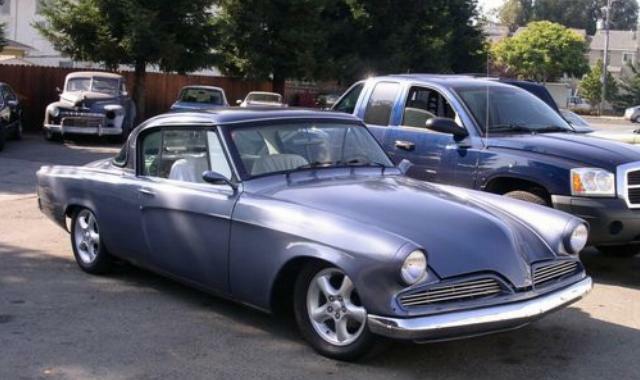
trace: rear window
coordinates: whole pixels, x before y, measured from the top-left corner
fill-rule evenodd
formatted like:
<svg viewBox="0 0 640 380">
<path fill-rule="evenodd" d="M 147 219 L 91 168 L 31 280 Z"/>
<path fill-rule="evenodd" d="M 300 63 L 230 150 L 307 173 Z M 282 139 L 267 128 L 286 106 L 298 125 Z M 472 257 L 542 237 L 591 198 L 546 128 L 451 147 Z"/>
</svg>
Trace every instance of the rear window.
<svg viewBox="0 0 640 380">
<path fill-rule="evenodd" d="M 390 118 L 394 103 L 400 90 L 400 86 L 399 83 L 387 82 L 381 82 L 376 85 L 368 102 L 365 112 L 364 120 L 366 124 L 383 125 L 389 125 Z"/>
<path fill-rule="evenodd" d="M 187 88 L 182 91 L 180 98 L 181 101 L 185 102 L 218 105 L 224 105 L 224 99 L 222 94 L 220 91 L 211 89 Z"/>
</svg>

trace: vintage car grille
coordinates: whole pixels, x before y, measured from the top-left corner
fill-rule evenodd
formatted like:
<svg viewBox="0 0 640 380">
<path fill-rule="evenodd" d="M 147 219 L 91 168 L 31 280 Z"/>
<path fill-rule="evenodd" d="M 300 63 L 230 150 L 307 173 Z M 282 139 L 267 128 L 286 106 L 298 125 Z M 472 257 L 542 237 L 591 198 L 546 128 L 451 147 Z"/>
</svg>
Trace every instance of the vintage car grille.
<svg viewBox="0 0 640 380">
<path fill-rule="evenodd" d="M 86 117 L 63 117 L 62 120 L 62 126 L 79 127 L 100 127 L 103 123 L 104 118 Z"/>
<path fill-rule="evenodd" d="M 432 288 L 401 296 L 399 300 L 402 307 L 415 307 L 443 303 L 455 301 L 459 301 L 491 296 L 502 292 L 502 288 L 497 280 L 490 278 L 481 278 L 452 284 L 443 286 L 437 286 Z"/>
<path fill-rule="evenodd" d="M 533 281 L 534 287 L 543 286 L 550 283 L 555 280 L 571 275 L 575 274 L 579 268 L 578 261 L 555 261 L 550 263 L 540 265 L 536 267 L 533 272 Z"/>
</svg>

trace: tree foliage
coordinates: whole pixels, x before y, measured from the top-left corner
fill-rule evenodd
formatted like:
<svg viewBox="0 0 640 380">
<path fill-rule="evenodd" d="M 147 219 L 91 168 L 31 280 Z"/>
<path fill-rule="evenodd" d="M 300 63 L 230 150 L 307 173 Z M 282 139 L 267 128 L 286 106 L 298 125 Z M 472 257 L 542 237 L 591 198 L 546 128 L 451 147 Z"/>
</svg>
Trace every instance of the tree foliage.
<svg viewBox="0 0 640 380">
<path fill-rule="evenodd" d="M 252 0 L 222 0 L 217 24 L 221 34 L 221 44 L 218 49 L 222 56 L 224 73 L 282 80 L 286 78 L 307 79 L 337 78 L 346 82 L 374 73 L 430 71 L 428 72 L 474 72 L 483 70 L 486 59 L 486 50 L 482 33 L 475 21 L 477 14 L 476 0 L 409 0 L 398 2 L 383 0 L 278 0 L 267 2 Z"/>
<path fill-rule="evenodd" d="M 623 108 L 639 105 L 640 103 L 640 65 L 636 64 L 636 65 L 628 64 L 633 74 L 623 79 L 620 84 L 621 94 L 619 98 L 619 105 Z"/>
<path fill-rule="evenodd" d="M 42 14 L 44 20 L 35 24 L 36 29 L 51 42 L 58 51 L 77 60 L 103 63 L 107 68 L 115 69 L 120 65 L 131 65 L 135 67 L 135 78 L 134 95 L 139 109 L 138 114 L 144 114 L 144 78 L 147 65 L 157 65 L 161 70 L 186 72 L 214 65 L 212 50 L 215 36 L 210 11 L 213 0 L 50 0 L 43 3 Z"/>
<path fill-rule="evenodd" d="M 530 79 L 540 81 L 550 81 L 558 79 L 565 73 L 577 77 L 582 76 L 588 69 L 588 64 L 585 54 L 587 50 L 587 44 L 583 37 L 559 24 L 543 21 L 529 23 L 525 30 L 512 37 L 507 38 L 495 45 L 492 51 L 495 64 L 502 67 L 506 72 L 524 79 Z"/>
<path fill-rule="evenodd" d="M 603 86 L 602 81 L 603 73 L 602 69 L 603 63 L 601 59 L 597 63 L 582 79 L 579 86 L 579 91 L 582 97 L 586 99 L 594 107 L 602 102 L 602 88 Z M 613 102 L 617 100 L 618 90 L 617 82 L 610 72 L 607 72 L 607 80 L 606 101 Z"/>
<path fill-rule="evenodd" d="M 7 42 L 5 36 L 5 30 L 6 24 L 4 23 L 0 23 L 0 51 L 3 49 Z M 0 0 L 0 7 L 1 7 L 5 4 L 3 3 L 7 0 Z"/>
<path fill-rule="evenodd" d="M 508 0 L 498 10 L 498 16 L 500 20 L 514 30 L 519 26 L 523 26 L 532 21 L 546 20 L 558 23 L 571 28 L 585 29 L 588 34 L 593 34 L 596 29 L 597 20 L 603 17 L 602 8 L 607 4 L 607 0 L 535 0 Z M 610 27 L 614 30 L 635 30 L 638 22 L 638 4 L 636 0 L 617 0 L 612 3 L 610 19 Z"/>
</svg>

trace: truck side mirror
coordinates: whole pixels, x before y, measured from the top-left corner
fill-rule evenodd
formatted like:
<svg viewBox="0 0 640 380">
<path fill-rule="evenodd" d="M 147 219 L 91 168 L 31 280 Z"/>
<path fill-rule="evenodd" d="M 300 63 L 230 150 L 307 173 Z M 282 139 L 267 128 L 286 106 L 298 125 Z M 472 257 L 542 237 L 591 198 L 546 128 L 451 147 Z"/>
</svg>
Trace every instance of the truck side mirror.
<svg viewBox="0 0 640 380">
<path fill-rule="evenodd" d="M 434 117 L 426 121 L 426 128 L 434 131 L 453 135 L 454 137 L 461 138 L 467 137 L 468 133 L 465 129 L 460 127 L 453 119 L 447 118 L 438 117 Z"/>
</svg>

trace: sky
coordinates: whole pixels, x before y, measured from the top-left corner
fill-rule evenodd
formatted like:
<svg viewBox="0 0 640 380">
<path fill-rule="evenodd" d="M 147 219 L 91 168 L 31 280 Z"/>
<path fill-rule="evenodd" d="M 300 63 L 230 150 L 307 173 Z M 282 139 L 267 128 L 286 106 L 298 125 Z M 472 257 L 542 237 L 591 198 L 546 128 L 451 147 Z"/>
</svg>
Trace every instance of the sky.
<svg viewBox="0 0 640 380">
<path fill-rule="evenodd" d="M 499 6 L 505 1 L 503 0 L 479 0 L 478 2 L 481 7 L 486 11 L 490 10 Z"/>
</svg>

